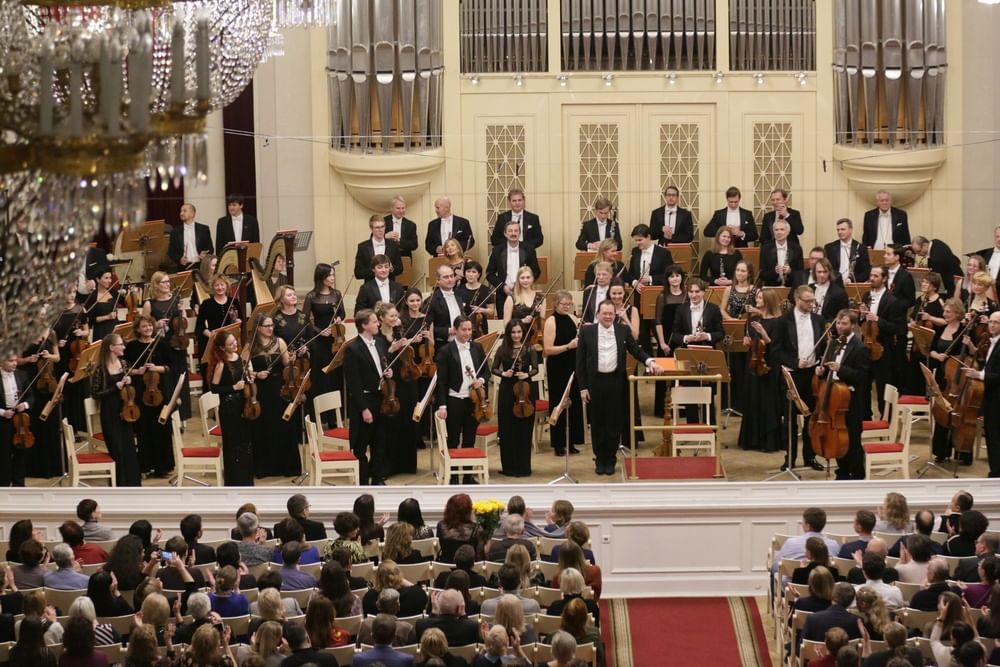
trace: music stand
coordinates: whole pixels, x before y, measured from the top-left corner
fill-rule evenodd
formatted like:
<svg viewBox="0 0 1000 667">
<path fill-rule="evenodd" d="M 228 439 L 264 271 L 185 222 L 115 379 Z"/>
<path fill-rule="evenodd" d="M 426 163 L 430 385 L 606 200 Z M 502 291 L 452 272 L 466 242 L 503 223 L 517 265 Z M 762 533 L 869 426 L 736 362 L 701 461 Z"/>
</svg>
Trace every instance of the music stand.
<svg viewBox="0 0 1000 667">
<path fill-rule="evenodd" d="M 212 351 L 214 347 L 216 338 L 221 334 L 228 332 L 234 334 L 239 341 L 239 331 L 242 323 L 234 323 L 219 328 L 212 332 L 205 343 L 205 347 L 201 359 L 202 363 L 208 364 L 211 358 Z M 210 380 L 208 377 L 206 380 Z"/>
<path fill-rule="evenodd" d="M 500 331 L 495 331 L 483 335 L 473 340 L 482 347 L 485 352 L 491 351 L 496 340 L 500 335 Z"/>
<path fill-rule="evenodd" d="M 849 302 L 852 308 L 855 308 L 864 301 L 864 296 L 871 288 L 870 283 L 845 283 L 845 290 L 847 293 Z"/>
<path fill-rule="evenodd" d="M 933 329 L 910 323 L 909 331 L 913 336 L 913 347 L 925 358 L 929 357 L 929 352 L 935 333 Z"/>
<path fill-rule="evenodd" d="M 570 392 L 575 380 L 575 372 L 571 374 L 559 403 L 551 409 L 557 410 L 561 407 L 560 419 L 563 413 L 566 417 L 566 439 L 564 453 L 564 470 L 562 474 L 554 479 L 549 481 L 546 485 L 554 485 L 563 481 L 567 481 L 575 484 L 579 482 L 571 474 L 569 468 L 572 445 L 572 430 L 570 422 L 570 411 L 572 404 L 570 397 Z M 552 418 L 553 414 L 550 410 L 549 424 L 551 434 L 551 427 L 558 423 L 558 418 L 554 420 Z"/>
<path fill-rule="evenodd" d="M 732 366 L 731 353 L 744 353 L 748 351 L 748 347 L 742 342 L 746 331 L 747 321 L 742 319 L 724 319 L 723 324 L 725 335 L 720 344 L 720 348 L 726 355 L 727 368 Z M 729 417 L 733 415 L 744 417 L 742 413 L 732 407 L 733 387 L 729 386 L 727 406 L 722 411 L 723 416 L 722 429 L 728 428 Z"/>
<path fill-rule="evenodd" d="M 790 370 L 782 365 L 781 372 L 787 389 L 786 393 L 787 403 L 786 415 L 787 423 L 787 448 L 786 455 L 787 467 L 768 477 L 762 481 L 769 481 L 779 478 L 786 474 L 790 475 L 795 481 L 802 481 L 793 466 L 792 451 L 794 442 L 798 436 L 797 425 L 793 425 L 793 404 L 804 418 L 808 418 L 811 412 L 799 394 Z M 802 471 L 807 468 L 798 468 Z"/>
<path fill-rule="evenodd" d="M 177 298 L 178 303 L 182 300 L 191 296 L 193 289 L 193 284 L 192 271 L 188 270 L 169 275 L 171 286 L 171 292 L 180 288 L 181 294 Z"/>
<path fill-rule="evenodd" d="M 712 303 L 722 309 L 722 301 L 723 295 L 726 289 L 725 287 L 712 287 L 710 286 L 706 292 L 705 299 L 707 302 Z"/>
<path fill-rule="evenodd" d="M 122 253 L 138 253 L 142 260 L 142 276 L 148 278 L 152 271 L 162 263 L 166 257 L 169 240 L 168 226 L 164 220 L 146 222 L 136 227 L 128 227 L 123 230 L 120 237 Z"/>
<path fill-rule="evenodd" d="M 124 342 L 129 342 L 135 338 L 134 331 L 134 322 L 124 322 L 115 326 L 112 332 L 122 337 Z"/>
<path fill-rule="evenodd" d="M 943 394 L 932 371 L 922 362 L 920 368 L 925 381 L 930 400 L 932 411 L 936 407 L 948 416 L 948 440 L 951 441 L 951 417 L 954 407 Z M 931 468 L 936 469 L 957 479 L 958 457 L 954 456 L 955 467 L 951 470 L 933 461 L 933 452 L 927 462 L 917 471 L 916 476 L 922 479 Z"/>
<path fill-rule="evenodd" d="M 69 381 L 74 384 L 85 378 L 90 376 L 98 367 L 99 363 L 99 356 L 102 345 L 102 341 L 96 341 L 90 345 L 81 352 L 76 371 Z"/>
<path fill-rule="evenodd" d="M 346 351 L 347 347 L 357 336 L 355 336 L 345 341 L 331 361 L 327 366 L 322 369 L 325 374 L 329 374 L 341 366 L 343 362 L 343 358 Z"/>
</svg>

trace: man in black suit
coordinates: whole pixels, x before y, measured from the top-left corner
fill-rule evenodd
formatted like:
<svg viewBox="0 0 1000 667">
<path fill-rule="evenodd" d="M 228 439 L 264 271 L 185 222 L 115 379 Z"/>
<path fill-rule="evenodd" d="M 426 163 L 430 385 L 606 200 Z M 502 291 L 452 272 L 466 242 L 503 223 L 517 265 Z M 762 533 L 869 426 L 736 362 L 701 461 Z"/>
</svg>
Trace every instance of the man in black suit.
<svg viewBox="0 0 1000 667">
<path fill-rule="evenodd" d="M 979 566 L 984 557 L 988 555 L 996 555 L 1000 541 L 997 536 L 984 533 L 977 538 L 975 544 L 975 556 L 964 558 L 959 562 L 951 578 L 955 580 L 976 583 L 980 582 L 980 577 L 978 571 Z"/>
<path fill-rule="evenodd" d="M 845 455 L 837 458 L 838 466 L 836 473 L 836 479 L 855 480 L 865 479 L 864 452 L 861 441 L 862 422 L 864 413 L 864 401 L 868 396 L 864 389 L 870 386 L 870 354 L 857 333 L 858 320 L 853 310 L 843 310 L 838 314 L 834 324 L 837 340 L 828 341 L 828 345 L 835 345 L 834 350 L 839 350 L 835 355 L 831 352 L 830 360 L 816 367 L 816 374 L 822 378 L 828 373 L 833 373 L 833 381 L 843 381 L 852 390 L 849 407 L 845 418 L 849 439 L 849 446 Z M 846 339 L 846 343 L 841 343 L 839 339 Z"/>
<path fill-rule="evenodd" d="M 498 315 L 503 315 L 506 298 L 512 293 L 518 271 L 523 266 L 529 266 L 536 280 L 541 273 L 534 247 L 526 241 L 522 243 L 519 239 L 522 227 L 518 222 L 508 221 L 504 230 L 504 240 L 500 243 L 495 242 L 486 270 L 486 278 L 493 287 L 498 288 L 496 292 L 496 308 Z"/>
<path fill-rule="evenodd" d="M 789 194 L 786 190 L 776 189 L 771 192 L 770 199 L 772 210 L 763 215 L 760 233 L 760 242 L 763 243 L 774 238 L 773 231 L 773 224 L 778 220 L 783 220 L 789 224 L 788 238 L 796 244 L 800 244 L 799 238 L 804 232 L 804 225 L 799 211 L 788 207 L 787 202 Z"/>
<path fill-rule="evenodd" d="M 293 494 L 286 502 L 286 509 L 290 518 L 295 519 L 300 525 L 303 530 L 305 539 L 311 542 L 328 538 L 326 529 L 322 522 L 309 519 L 310 507 L 307 497 L 303 494 Z M 273 528 L 273 534 L 275 538 L 284 541 L 283 535 L 279 527 L 283 523 L 278 521 Z"/>
<path fill-rule="evenodd" d="M 728 226 L 731 230 L 736 247 L 748 247 L 749 242 L 758 240 L 758 233 L 752 211 L 740 207 L 741 193 L 737 187 L 729 187 L 726 192 L 727 206 L 714 212 L 710 221 L 706 226 L 703 233 L 704 238 L 714 238 L 719 229 L 724 226 Z"/>
<path fill-rule="evenodd" d="M 33 394 L 28 387 L 29 379 L 27 373 L 17 369 L 17 356 L 11 355 L 4 359 L 0 368 L 0 377 L 2 377 L 2 409 L 0 409 L 0 487 L 25 487 L 25 448 L 13 444 L 15 432 L 13 417 L 30 409 Z"/>
<path fill-rule="evenodd" d="M 669 346 L 674 349 L 691 346 L 714 346 L 725 337 L 722 313 L 718 306 L 705 300 L 706 284 L 699 278 L 690 278 L 687 283 L 688 302 L 681 304 L 677 309 Z"/>
<path fill-rule="evenodd" d="M 477 425 L 469 390 L 481 387 L 488 381 L 490 369 L 485 364 L 485 352 L 478 343 L 472 340 L 472 322 L 463 315 L 454 320 L 454 340 L 439 348 L 436 359 L 437 371 L 436 403 L 439 407 L 435 413 L 437 417 L 446 421 L 448 444 L 449 449 L 474 447 Z M 474 483 L 472 475 L 466 475 L 465 483 Z"/>
<path fill-rule="evenodd" d="M 823 257 L 814 263 L 812 272 L 815 280 L 808 285 L 813 288 L 815 298 L 815 309 L 821 317 L 824 324 L 831 324 L 839 311 L 849 307 L 849 298 L 845 289 L 835 278 L 835 274 L 830 262 Z"/>
<path fill-rule="evenodd" d="M 606 197 L 601 196 L 596 199 L 593 205 L 595 217 L 582 223 L 581 230 L 575 245 L 576 249 L 580 251 L 595 251 L 602 240 L 609 238 L 614 239 L 618 250 L 622 250 L 622 240 L 620 227 L 616 220 L 610 217 L 611 201 Z"/>
<path fill-rule="evenodd" d="M 598 262 L 595 266 L 595 282 L 584 289 L 582 297 L 583 302 L 582 318 L 585 323 L 595 323 L 598 305 L 606 299 L 613 279 L 612 272 L 613 268 L 610 262 Z M 615 280 L 616 284 L 621 280 Z"/>
<path fill-rule="evenodd" d="M 826 610 L 810 614 L 806 619 L 802 634 L 802 639 L 820 642 L 824 641 L 826 631 L 834 627 L 842 628 L 852 640 L 860 638 L 860 631 L 858 627 L 858 617 L 848 610 L 854 601 L 855 593 L 854 587 L 846 582 L 837 582 L 834 587 L 831 605 Z"/>
<path fill-rule="evenodd" d="M 418 620 L 415 627 L 416 637 L 418 642 L 425 631 L 431 628 L 438 628 L 443 632 L 450 646 L 464 646 L 481 642 L 479 625 L 475 620 L 467 618 L 465 614 L 465 602 L 461 593 L 453 589 L 446 589 L 437 596 L 433 615 Z"/>
<path fill-rule="evenodd" d="M 884 266 L 876 266 L 871 269 L 869 281 L 872 289 L 864 296 L 860 315 L 867 321 L 875 322 L 879 328 L 877 339 L 884 349 L 880 358 L 871 360 L 871 372 L 877 388 L 877 400 L 881 414 L 885 417 L 885 403 L 884 398 L 885 386 L 890 383 L 899 386 L 901 382 L 903 369 L 900 364 L 905 362 L 905 356 L 898 353 L 905 351 L 906 341 L 906 313 L 902 303 L 896 299 L 887 288 L 887 272 Z M 864 419 L 871 419 L 871 401 L 866 401 L 864 407 Z M 866 385 L 869 393 L 871 387 Z"/>
<path fill-rule="evenodd" d="M 674 263 L 670 251 L 666 248 L 655 244 L 651 234 L 651 230 L 646 224 L 639 224 L 632 229 L 631 234 L 634 244 L 624 282 L 630 283 L 635 287 L 656 285 L 662 287 L 665 283 L 665 277 L 667 268 Z"/>
<path fill-rule="evenodd" d="M 867 548 L 868 544 L 873 538 L 873 532 L 876 521 L 876 516 L 871 510 L 861 509 L 856 512 L 853 528 L 858 536 L 858 539 L 843 544 L 837 554 L 830 554 L 842 558 L 853 558 L 856 551 L 860 551 L 863 553 Z"/>
<path fill-rule="evenodd" d="M 182 223 L 173 227 L 170 233 L 168 248 L 168 256 L 177 265 L 181 271 L 197 268 L 197 264 L 203 256 L 213 252 L 213 246 L 210 229 L 205 225 L 195 221 L 196 209 L 192 204 L 186 203 L 181 206 L 179 217 Z"/>
<path fill-rule="evenodd" d="M 404 198 L 397 195 L 391 202 L 391 213 L 383 217 L 385 228 L 385 237 L 397 243 L 399 247 L 401 256 L 412 257 L 412 253 L 418 246 L 416 224 L 411 220 L 405 217 L 406 209 L 406 203 Z"/>
<path fill-rule="evenodd" d="M 943 558 L 932 558 L 927 566 L 927 586 L 915 592 L 906 606 L 922 611 L 938 611 L 938 599 L 942 593 L 952 591 L 951 587 L 947 582 L 950 578 L 948 564 Z M 975 581 L 979 582 L 979 578 L 977 573 Z"/>
<path fill-rule="evenodd" d="M 983 370 L 979 371 L 968 369 L 965 372 L 984 381 L 984 391 L 981 411 L 984 419 L 984 427 L 989 467 L 989 478 L 1000 478 L 1000 410 L 996 409 L 1000 402 L 1000 343 L 1000 310 L 989 315 L 988 326 L 990 341 Z"/>
<path fill-rule="evenodd" d="M 885 248 L 884 257 L 884 265 L 887 271 L 887 283 L 889 291 L 902 305 L 903 312 L 907 311 L 915 304 L 916 296 L 916 287 L 914 279 L 907 269 L 901 265 L 901 248 L 891 245 Z"/>
<path fill-rule="evenodd" d="M 949 299 L 955 291 L 955 277 L 963 275 L 962 268 L 960 260 L 946 243 L 938 239 L 929 240 L 925 237 L 919 235 L 914 237 L 911 246 L 916 256 L 916 263 L 918 267 L 926 267 L 938 273 L 941 277 L 944 284 L 944 296 Z"/>
<path fill-rule="evenodd" d="M 438 217 L 429 222 L 425 240 L 425 248 L 428 254 L 433 257 L 443 254 L 443 244 L 450 238 L 456 239 L 465 252 L 475 246 L 475 241 L 469 220 L 452 214 L 452 204 L 450 199 L 446 197 L 439 197 L 435 202 L 435 211 Z"/>
<path fill-rule="evenodd" d="M 435 348 L 439 350 L 454 337 L 453 327 L 456 318 L 467 311 L 467 303 L 461 293 L 455 289 L 456 277 L 454 270 L 446 265 L 441 265 L 436 269 L 437 287 L 432 293 L 427 304 L 427 323 L 432 326 L 435 343 Z"/>
<path fill-rule="evenodd" d="M 866 247 L 853 238 L 853 222 L 847 218 L 842 218 L 837 221 L 836 226 L 838 240 L 828 243 L 824 247 L 827 259 L 839 274 L 844 283 L 855 282 L 867 282 L 871 266 L 869 256 Z"/>
<path fill-rule="evenodd" d="M 365 282 L 359 290 L 355 301 L 355 319 L 359 312 L 365 309 L 374 309 L 379 301 L 396 304 L 401 300 L 405 289 L 391 278 L 392 266 L 388 257 L 384 255 L 376 255 L 371 261 L 371 270 L 374 276 Z"/>
<path fill-rule="evenodd" d="M 227 207 L 227 215 L 218 219 L 216 226 L 216 239 L 215 254 L 220 255 L 227 244 L 236 241 L 244 241 L 252 243 L 260 243 L 260 237 L 259 223 L 256 216 L 244 213 L 244 196 L 235 193 L 228 196 L 226 201 Z"/>
<path fill-rule="evenodd" d="M 593 449 L 595 456 L 595 472 L 599 475 L 614 475 L 617 451 L 621 443 L 623 426 L 627 413 L 626 351 L 646 366 L 648 372 L 659 374 L 663 371 L 644 350 L 638 346 L 628 327 L 616 322 L 616 307 L 609 299 L 598 304 L 596 325 L 581 328 L 576 359 L 576 376 L 582 401 L 596 407 L 590 410 Z"/>
<path fill-rule="evenodd" d="M 801 270 L 792 272 L 789 283 L 790 288 L 790 292 L 788 296 L 789 303 L 794 304 L 794 292 L 797 287 L 813 282 L 812 268 L 819 259 L 825 259 L 825 249 L 821 246 L 814 246 L 804 258 L 803 263 L 803 267 Z"/>
<path fill-rule="evenodd" d="M 308 664 L 313 664 L 317 667 L 338 667 L 339 664 L 335 656 L 331 653 L 320 650 L 312 646 L 309 636 L 304 625 L 290 624 L 284 631 L 285 638 L 291 650 L 291 654 L 284 658 L 280 663 L 281 667 L 302 667 Z"/>
<path fill-rule="evenodd" d="M 863 220 L 863 244 L 869 248 L 883 249 L 890 244 L 908 245 L 910 241 L 910 232 L 908 226 L 908 217 L 906 211 L 891 206 L 891 194 L 884 190 L 877 193 L 876 201 L 877 207 L 865 212 Z"/>
<path fill-rule="evenodd" d="M 520 188 L 512 188 L 508 194 L 508 201 L 511 208 L 499 215 L 492 231 L 491 241 L 494 246 L 501 245 L 506 237 L 506 229 L 509 222 L 518 223 L 518 240 L 536 250 L 542 245 L 544 238 L 539 216 L 534 213 L 525 210 L 525 194 Z"/>
<path fill-rule="evenodd" d="M 653 240 L 660 245 L 666 245 L 670 243 L 691 243 L 694 239 L 694 228 L 693 217 L 690 211 L 678 206 L 679 196 L 679 191 L 676 186 L 670 185 L 665 188 L 663 195 L 664 205 L 654 209 L 651 213 L 649 226 Z"/>
<path fill-rule="evenodd" d="M 782 219 L 773 223 L 773 238 L 762 243 L 760 253 L 760 264 L 759 271 L 764 284 L 768 286 L 786 286 L 790 284 L 793 271 L 802 271 L 804 264 L 802 249 L 789 235 L 790 228 L 788 222 Z"/>
<path fill-rule="evenodd" d="M 981 256 L 987 263 L 987 270 L 996 283 L 1000 280 L 1000 225 L 994 228 L 994 246 L 980 250 L 973 254 Z"/>
<path fill-rule="evenodd" d="M 794 291 L 795 307 L 781 316 L 775 328 L 772 344 L 772 356 L 782 366 L 789 369 L 798 393 L 803 401 L 812 410 L 814 403 L 812 380 L 818 357 L 816 348 L 824 334 L 824 325 L 822 317 L 815 313 L 816 297 L 811 286 L 801 285 Z M 781 469 L 794 468 L 797 456 L 799 435 L 796 428 L 799 411 L 793 403 L 790 419 L 785 422 L 783 432 L 786 443 L 791 442 L 790 458 L 787 454 Z M 806 417 L 801 431 L 803 459 L 806 466 L 818 471 L 825 470 L 816 459 L 813 451 Z M 787 415 L 787 409 L 782 404 L 780 412 L 783 416 Z"/>
<path fill-rule="evenodd" d="M 369 280 L 374 276 L 372 259 L 377 256 L 384 256 L 388 258 L 391 264 L 391 275 L 394 277 L 402 273 L 403 267 L 399 248 L 396 242 L 386 238 L 386 224 L 380 215 L 372 215 L 369 221 L 370 238 L 358 244 L 355 257 L 354 275 L 357 280 Z"/>
<path fill-rule="evenodd" d="M 387 426 L 386 419 L 380 412 L 382 378 L 392 378 L 392 370 L 388 365 L 388 346 L 383 337 L 378 337 L 379 320 L 373 311 L 366 309 L 357 313 L 356 318 L 359 335 L 348 344 L 343 361 L 345 384 L 347 388 L 347 412 L 350 423 L 350 439 L 351 449 L 359 461 L 361 485 L 384 485 L 388 474 L 386 456 Z M 370 460 L 367 453 L 370 448 Z"/>
</svg>

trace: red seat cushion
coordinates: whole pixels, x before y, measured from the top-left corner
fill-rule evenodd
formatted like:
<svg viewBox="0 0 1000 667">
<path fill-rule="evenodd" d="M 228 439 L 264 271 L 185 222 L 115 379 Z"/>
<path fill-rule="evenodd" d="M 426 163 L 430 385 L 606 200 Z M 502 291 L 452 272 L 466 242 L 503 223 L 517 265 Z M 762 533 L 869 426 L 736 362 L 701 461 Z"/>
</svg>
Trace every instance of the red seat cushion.
<svg viewBox="0 0 1000 667">
<path fill-rule="evenodd" d="M 455 459 L 486 458 L 486 454 L 479 448 L 458 448 L 454 449 L 449 449 L 448 451 L 450 458 Z"/>
<path fill-rule="evenodd" d="M 535 402 L 535 410 L 541 412 L 548 411 L 550 407 L 549 401 L 545 399 L 537 399 Z"/>
<path fill-rule="evenodd" d="M 103 432 L 98 432 L 93 435 L 94 440 L 104 441 L 104 436 Z"/>
<path fill-rule="evenodd" d="M 903 443 L 873 443 L 865 444 L 864 447 L 865 452 L 870 454 L 889 453 L 898 453 L 903 451 L 904 447 Z"/>
<path fill-rule="evenodd" d="M 114 460 L 108 455 L 104 453 L 78 453 L 76 456 L 78 463 L 83 464 L 114 463 Z"/>
<path fill-rule="evenodd" d="M 328 461 L 357 461 L 357 457 L 350 451 L 321 451 L 319 455 L 321 461 L 327 462 Z"/>
<path fill-rule="evenodd" d="M 900 395 L 898 402 L 901 405 L 928 405 L 928 400 L 926 397 L 915 395 Z"/>
<path fill-rule="evenodd" d="M 349 428 L 344 428 L 333 428 L 325 430 L 323 433 L 324 436 L 334 438 L 336 439 L 349 440 Z"/>
<path fill-rule="evenodd" d="M 488 424 L 481 424 L 477 426 L 476 433 L 477 436 L 488 436 L 498 432 L 498 425 Z"/>
<path fill-rule="evenodd" d="M 863 431 L 871 430 L 875 430 L 888 429 L 890 425 L 889 421 L 879 420 L 866 420 L 862 422 Z"/>
<path fill-rule="evenodd" d="M 184 457 L 199 458 L 215 458 L 219 456 L 220 452 L 220 448 L 216 447 L 185 447 L 180 449 Z"/>
<path fill-rule="evenodd" d="M 187 372 L 187 379 L 190 381 L 201 381 L 203 380 L 202 376 L 198 373 L 194 372 Z"/>
<path fill-rule="evenodd" d="M 209 436 L 222 436 L 222 430 L 221 425 L 214 425 L 209 430 Z"/>
<path fill-rule="evenodd" d="M 713 428 L 706 426 L 690 426 L 688 427 L 683 427 L 675 429 L 671 432 L 679 434 L 710 434 L 716 432 Z"/>
</svg>

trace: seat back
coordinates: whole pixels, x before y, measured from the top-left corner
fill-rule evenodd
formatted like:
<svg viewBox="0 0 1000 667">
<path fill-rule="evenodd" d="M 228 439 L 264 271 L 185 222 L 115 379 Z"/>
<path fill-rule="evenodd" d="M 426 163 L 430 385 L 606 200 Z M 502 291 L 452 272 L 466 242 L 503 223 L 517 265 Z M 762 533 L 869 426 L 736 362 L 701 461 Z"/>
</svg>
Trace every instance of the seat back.
<svg viewBox="0 0 1000 667">
<path fill-rule="evenodd" d="M 170 421 L 171 423 L 171 440 L 175 461 L 180 461 L 183 457 L 182 450 L 184 446 L 183 437 L 181 430 L 181 421 L 179 411 L 175 410 L 171 415 Z M 210 394 L 202 394 L 203 397 Z"/>
<path fill-rule="evenodd" d="M 318 430 L 315 423 L 310 416 L 305 416 L 304 421 L 305 421 L 306 433 L 309 450 L 309 457 L 311 462 L 316 463 L 320 461 L 320 455 L 318 443 Z"/>
<path fill-rule="evenodd" d="M 325 412 L 333 411 L 335 414 L 335 421 L 337 428 L 342 427 L 342 400 L 340 390 L 334 390 L 316 396 L 313 400 L 314 413 L 318 422 L 322 417 Z"/>
<path fill-rule="evenodd" d="M 711 425 L 712 421 L 711 411 L 712 399 L 712 387 L 692 387 L 678 386 L 671 388 L 671 398 L 673 406 L 674 423 L 679 423 L 679 418 L 683 407 L 692 405 L 699 406 L 699 422 Z"/>
<path fill-rule="evenodd" d="M 68 462 L 68 472 L 73 480 L 76 475 L 77 462 L 74 430 L 65 417 L 60 424 L 62 431 L 62 436 L 65 442 L 66 451 L 70 454 L 67 458 Z"/>
<path fill-rule="evenodd" d="M 100 414 L 99 405 L 96 399 L 88 397 L 84 399 L 85 417 L 85 422 L 88 435 L 91 440 L 91 444 L 93 447 L 95 435 L 100 432 L 100 428 L 99 424 Z M 95 426 L 95 419 L 98 421 Z"/>
<path fill-rule="evenodd" d="M 411 547 L 413 550 L 417 550 L 423 557 L 436 557 L 440 550 L 439 542 L 437 538 L 432 537 L 430 538 L 412 540 Z"/>
<path fill-rule="evenodd" d="M 218 394 L 210 391 L 205 391 L 199 398 L 199 405 L 204 437 L 209 440 L 211 427 L 218 424 L 218 409 L 220 402 L 220 398 Z M 214 415 L 213 420 L 215 424 L 210 424 L 210 413 Z"/>
<path fill-rule="evenodd" d="M 889 437 L 890 441 L 894 441 L 898 433 L 900 412 L 898 407 L 899 393 L 897 387 L 891 384 L 886 384 L 883 395 L 885 406 L 885 412 L 882 416 L 882 420 L 890 422 L 890 432 Z"/>
</svg>

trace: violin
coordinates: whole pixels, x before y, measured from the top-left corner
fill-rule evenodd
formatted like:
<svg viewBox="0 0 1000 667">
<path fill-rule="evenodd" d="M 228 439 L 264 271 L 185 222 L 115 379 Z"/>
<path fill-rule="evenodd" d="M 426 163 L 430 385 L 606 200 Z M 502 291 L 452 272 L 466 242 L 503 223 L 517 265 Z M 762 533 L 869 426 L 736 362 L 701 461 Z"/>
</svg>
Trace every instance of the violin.
<svg viewBox="0 0 1000 667">
<path fill-rule="evenodd" d="M 164 398 L 160 387 L 161 375 L 159 371 L 152 369 L 146 371 L 142 376 L 144 388 L 142 396 L 143 404 L 149 407 L 158 407 L 162 405 Z"/>
<path fill-rule="evenodd" d="M 436 374 L 437 370 L 434 360 L 435 350 L 433 335 L 425 335 L 425 337 L 418 347 L 417 354 L 420 358 L 418 365 L 420 372 L 420 376 L 424 378 L 431 378 Z M 429 326 L 425 328 L 425 334 L 430 334 Z"/>
<path fill-rule="evenodd" d="M 880 329 L 877 321 L 869 320 L 865 316 L 861 325 L 861 335 L 862 341 L 870 351 L 870 357 L 872 361 L 878 361 L 884 355 L 884 347 L 878 340 Z"/>
<path fill-rule="evenodd" d="M 52 361 L 46 359 L 38 361 L 38 376 L 36 382 L 37 389 L 42 393 L 51 394 L 55 393 L 58 384 L 52 372 Z"/>
<path fill-rule="evenodd" d="M 15 413 L 11 420 L 14 428 L 13 445 L 20 448 L 27 449 L 33 447 L 35 443 L 35 437 L 30 428 L 31 422 L 29 414 L 26 411 Z"/>
<path fill-rule="evenodd" d="M 70 357 L 68 363 L 68 367 L 71 372 L 75 373 L 78 368 L 81 355 L 88 345 L 87 340 L 81 337 L 77 337 L 69 343 L 69 349 Z M 75 324 L 71 329 L 75 328 Z"/>
<path fill-rule="evenodd" d="M 303 381 L 309 382 L 309 372 L 311 367 L 308 359 L 304 357 L 297 357 L 292 363 L 286 366 L 282 371 L 282 377 L 283 383 L 280 391 L 280 395 L 287 400 L 291 401 L 298 391 L 299 387 Z"/>
<path fill-rule="evenodd" d="M 258 391 L 257 384 L 252 380 L 253 372 L 252 364 L 248 363 L 244 375 L 244 386 L 242 390 L 244 398 L 242 414 L 243 418 L 249 420 L 257 420 L 261 415 L 261 406 L 258 399 Z"/>
<path fill-rule="evenodd" d="M 399 413 L 400 409 L 400 403 L 396 393 L 397 388 L 395 379 L 383 376 L 380 385 L 380 390 L 382 398 L 380 406 L 380 413 L 384 416 L 393 416 Z M 383 355 L 382 360 L 382 365 L 384 369 L 390 368 L 388 361 Z"/>
<path fill-rule="evenodd" d="M 485 383 L 481 386 L 477 387 L 470 386 L 469 391 L 470 399 L 472 400 L 474 409 L 474 417 L 477 422 L 490 421 L 493 417 L 493 411 L 489 401 Z M 465 372 L 471 383 L 476 381 L 477 376 L 471 367 L 466 367 Z"/>
<path fill-rule="evenodd" d="M 336 356 L 346 342 L 346 329 L 344 323 L 338 323 L 330 325 L 331 333 L 331 349 L 333 356 Z"/>
<path fill-rule="evenodd" d="M 535 412 L 534 402 L 531 397 L 531 387 L 528 381 L 519 379 L 514 382 L 512 389 L 514 398 L 513 412 L 516 418 L 527 418 L 533 416 Z M 521 372 L 523 353 L 523 348 L 519 353 L 512 367 L 515 373 Z"/>
<path fill-rule="evenodd" d="M 125 384 L 120 391 L 120 397 L 122 402 L 122 406 L 120 416 L 123 421 L 130 423 L 136 422 L 140 417 L 140 410 L 136 402 L 136 392 L 135 387 L 131 384 Z"/>
<path fill-rule="evenodd" d="M 816 407 L 809 421 L 809 434 L 812 440 L 814 452 L 828 460 L 843 457 L 847 454 L 850 440 L 846 422 L 846 416 L 850 405 L 851 393 L 847 383 L 833 380 L 833 372 L 827 369 L 825 378 L 813 377 L 813 390 L 816 397 Z M 822 362 L 823 366 L 835 358 L 847 344 L 847 336 L 842 336 L 837 339 L 835 344 L 829 346 Z"/>
<path fill-rule="evenodd" d="M 771 369 L 766 360 L 767 349 L 767 345 L 762 336 L 750 336 L 751 340 L 750 351 L 750 366 L 751 370 L 755 375 L 760 376 L 767 375 Z M 747 324 L 748 334 L 750 327 L 752 321 L 759 321 L 759 318 L 748 318 Z"/>
<path fill-rule="evenodd" d="M 415 360 L 415 353 L 411 342 L 403 349 L 398 358 L 400 359 L 400 374 L 403 379 L 410 382 L 415 381 L 421 377 L 420 369 Z"/>
</svg>

